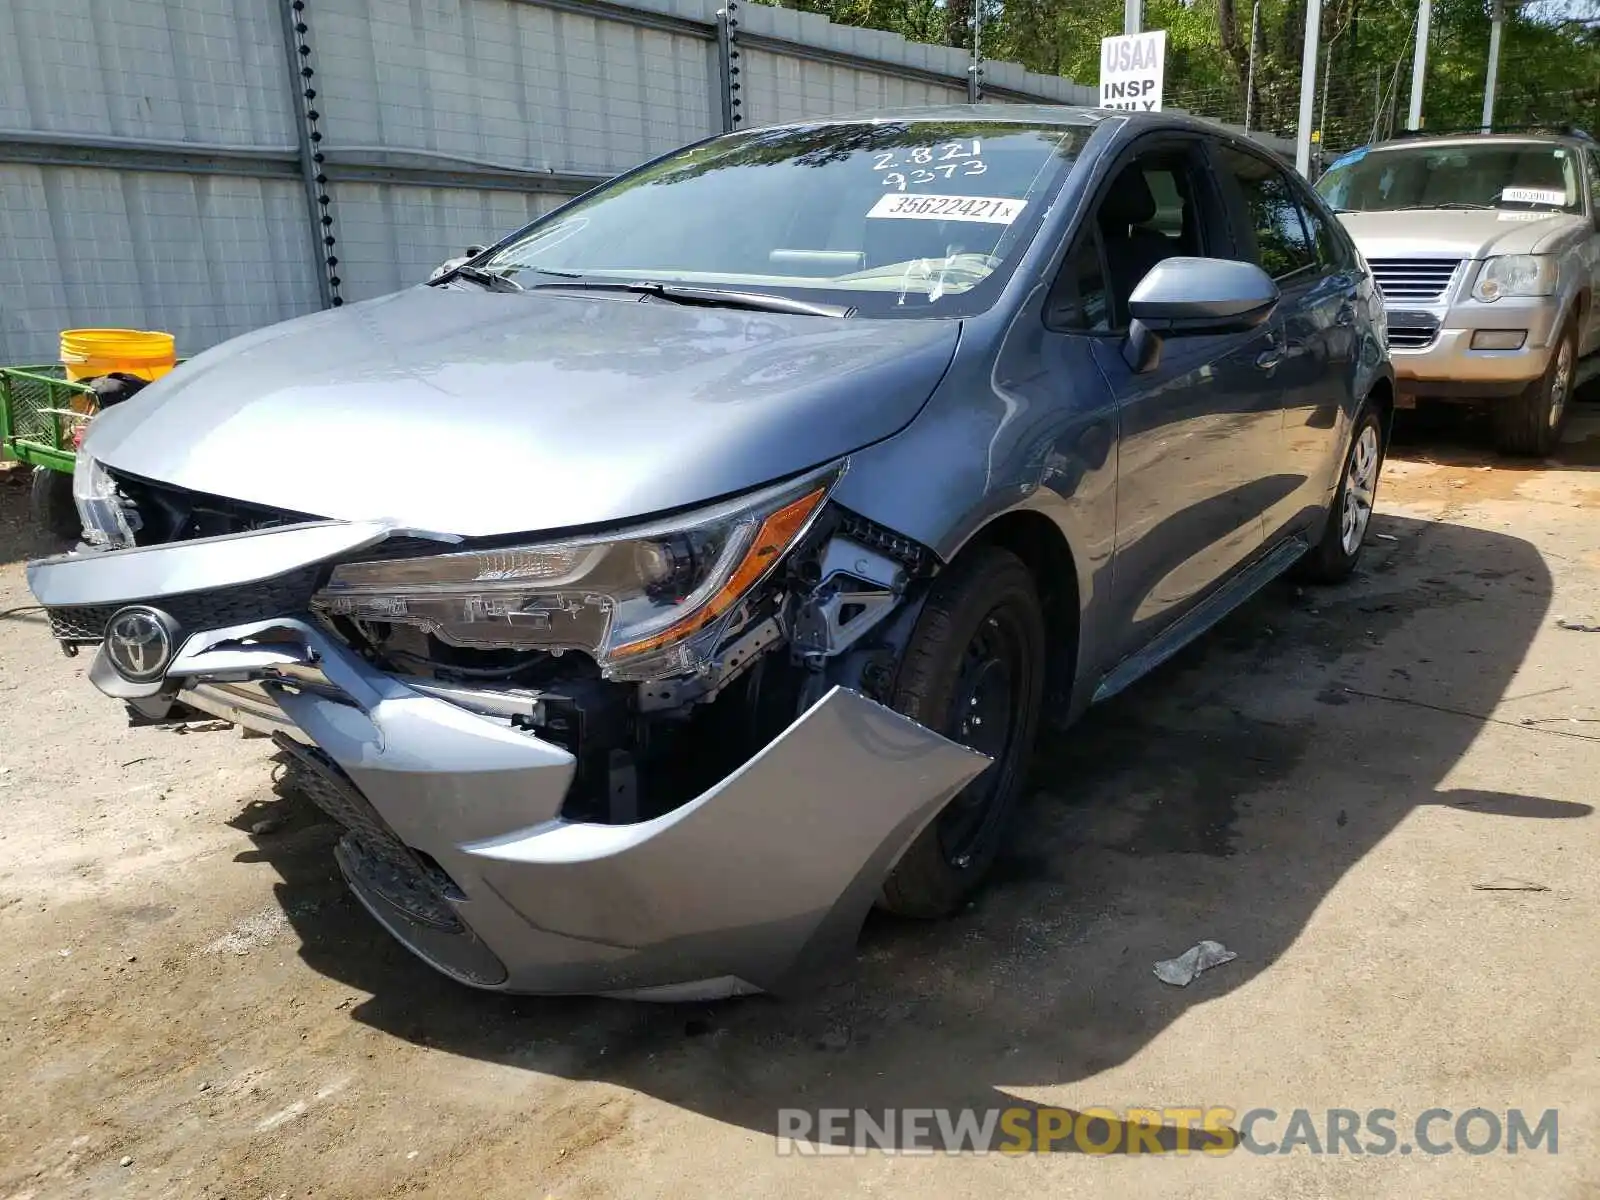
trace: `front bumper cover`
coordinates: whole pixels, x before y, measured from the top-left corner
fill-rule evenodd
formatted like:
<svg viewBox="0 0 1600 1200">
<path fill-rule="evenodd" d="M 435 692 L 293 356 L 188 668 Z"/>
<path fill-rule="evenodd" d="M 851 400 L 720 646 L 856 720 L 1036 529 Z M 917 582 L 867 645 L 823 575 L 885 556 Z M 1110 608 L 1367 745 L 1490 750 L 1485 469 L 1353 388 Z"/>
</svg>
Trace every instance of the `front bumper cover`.
<svg viewBox="0 0 1600 1200">
<path fill-rule="evenodd" d="M 387 854 L 352 821 L 336 856 L 355 894 L 381 924 L 432 966 L 472 986 L 531 993 L 621 994 L 670 1000 L 793 988 L 830 959 L 847 953 L 890 868 L 919 832 L 990 760 L 854 692 L 836 686 L 737 771 L 692 801 L 651 821 L 617 825 L 573 822 L 561 815 L 575 765 L 569 752 L 510 725 L 418 691 L 374 667 L 308 619 L 289 616 L 189 634 L 165 685 L 201 695 L 212 685 L 256 682 L 323 764 L 326 786 L 349 788 L 344 804 L 365 804 L 401 850 Z M 116 554 L 35 562 L 28 575 L 35 594 L 97 602 L 78 572 L 104 574 Z M 307 686 L 263 658 L 314 664 L 325 684 Z M 126 696 L 101 649 L 89 675 L 109 694 Z M 407 901 L 408 889 L 425 889 L 438 904 L 435 909 Z"/>
<path fill-rule="evenodd" d="M 1473 301 L 1465 293 L 1473 272 L 1458 273 L 1460 296 L 1452 303 L 1424 303 L 1396 300 L 1389 305 L 1388 320 L 1391 332 L 1390 358 L 1401 390 L 1424 395 L 1513 394 L 1546 372 L 1556 334 L 1559 310 L 1555 297 L 1506 297 L 1491 304 Z M 1484 350 L 1472 348 L 1473 335 L 1481 330 L 1525 332 L 1523 346 L 1514 350 Z M 1428 344 L 1414 347 L 1403 344 L 1399 332 L 1431 329 L 1435 332 Z"/>
</svg>

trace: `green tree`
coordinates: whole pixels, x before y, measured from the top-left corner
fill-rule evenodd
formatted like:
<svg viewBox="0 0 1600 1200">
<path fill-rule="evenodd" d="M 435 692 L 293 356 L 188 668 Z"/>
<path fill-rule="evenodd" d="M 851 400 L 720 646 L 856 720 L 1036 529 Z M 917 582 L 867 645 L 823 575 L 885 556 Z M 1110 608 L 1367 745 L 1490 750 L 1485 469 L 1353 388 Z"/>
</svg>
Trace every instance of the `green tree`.
<svg viewBox="0 0 1600 1200">
<path fill-rule="evenodd" d="M 1414 0 L 1324 0 L 1316 116 L 1329 146 L 1346 147 L 1404 128 L 1408 108 L 1417 5 Z M 1507 0 L 1496 116 L 1497 125 L 1573 123 L 1600 132 L 1600 0 L 1578 0 L 1551 17 Z M 1167 104 L 1236 123 L 1246 114 L 1254 0 L 1146 0 L 1146 27 L 1168 30 Z M 1122 29 L 1123 0 L 975 0 L 983 5 L 984 55 L 1092 85 L 1098 80 L 1100 39 Z M 1423 115 L 1426 129 L 1475 127 L 1480 119 L 1490 27 L 1490 0 L 1435 0 Z M 1306 0 L 1261 0 L 1251 111 L 1255 127 L 1292 134 L 1297 122 Z M 839 23 L 884 29 L 918 41 L 969 47 L 973 0 L 782 0 L 782 5 L 820 13 Z"/>
</svg>

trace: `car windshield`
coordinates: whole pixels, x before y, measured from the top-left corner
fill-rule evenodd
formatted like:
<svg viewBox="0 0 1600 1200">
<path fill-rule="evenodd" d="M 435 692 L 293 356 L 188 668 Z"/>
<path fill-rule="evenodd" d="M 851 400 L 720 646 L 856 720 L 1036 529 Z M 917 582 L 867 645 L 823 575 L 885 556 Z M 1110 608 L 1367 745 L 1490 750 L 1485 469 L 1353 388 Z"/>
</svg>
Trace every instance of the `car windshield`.
<svg viewBox="0 0 1600 1200">
<path fill-rule="evenodd" d="M 1317 183 L 1317 190 L 1336 210 L 1391 211 L 1408 209 L 1469 208 L 1581 212 L 1580 169 L 1572 150 L 1546 142 L 1493 142 L 1472 145 L 1430 145 L 1355 152 L 1335 162 Z"/>
<path fill-rule="evenodd" d="M 528 288 L 648 282 L 777 295 L 850 307 L 865 316 L 962 316 L 991 306 L 1088 135 L 1090 127 L 965 120 L 828 123 L 733 134 L 691 147 L 628 174 L 516 233 L 475 264 Z"/>
</svg>

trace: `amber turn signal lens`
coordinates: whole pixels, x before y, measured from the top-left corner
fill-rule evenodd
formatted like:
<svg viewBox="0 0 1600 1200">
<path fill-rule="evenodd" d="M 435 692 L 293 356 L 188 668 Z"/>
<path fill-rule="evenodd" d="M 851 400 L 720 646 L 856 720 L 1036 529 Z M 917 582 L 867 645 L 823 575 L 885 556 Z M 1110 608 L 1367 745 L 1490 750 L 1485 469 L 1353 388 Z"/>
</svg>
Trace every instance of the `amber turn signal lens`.
<svg viewBox="0 0 1600 1200">
<path fill-rule="evenodd" d="M 613 648 L 612 657 L 632 656 L 679 641 L 699 630 L 729 609 L 773 567 L 799 535 L 826 495 L 827 488 L 819 488 L 771 513 L 761 524 L 739 564 L 722 587 L 704 605 L 659 633 Z"/>
</svg>

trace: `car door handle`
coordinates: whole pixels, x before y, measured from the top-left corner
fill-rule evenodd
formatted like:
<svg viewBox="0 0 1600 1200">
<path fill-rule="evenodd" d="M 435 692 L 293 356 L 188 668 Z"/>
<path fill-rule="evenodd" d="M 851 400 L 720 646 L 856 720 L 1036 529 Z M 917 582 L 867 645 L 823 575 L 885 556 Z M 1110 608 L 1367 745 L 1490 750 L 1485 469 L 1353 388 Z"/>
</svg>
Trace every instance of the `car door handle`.
<svg viewBox="0 0 1600 1200">
<path fill-rule="evenodd" d="M 1284 353 L 1280 347 L 1275 346 L 1261 352 L 1255 360 L 1255 364 L 1258 369 L 1270 372 L 1281 362 Z"/>
</svg>

